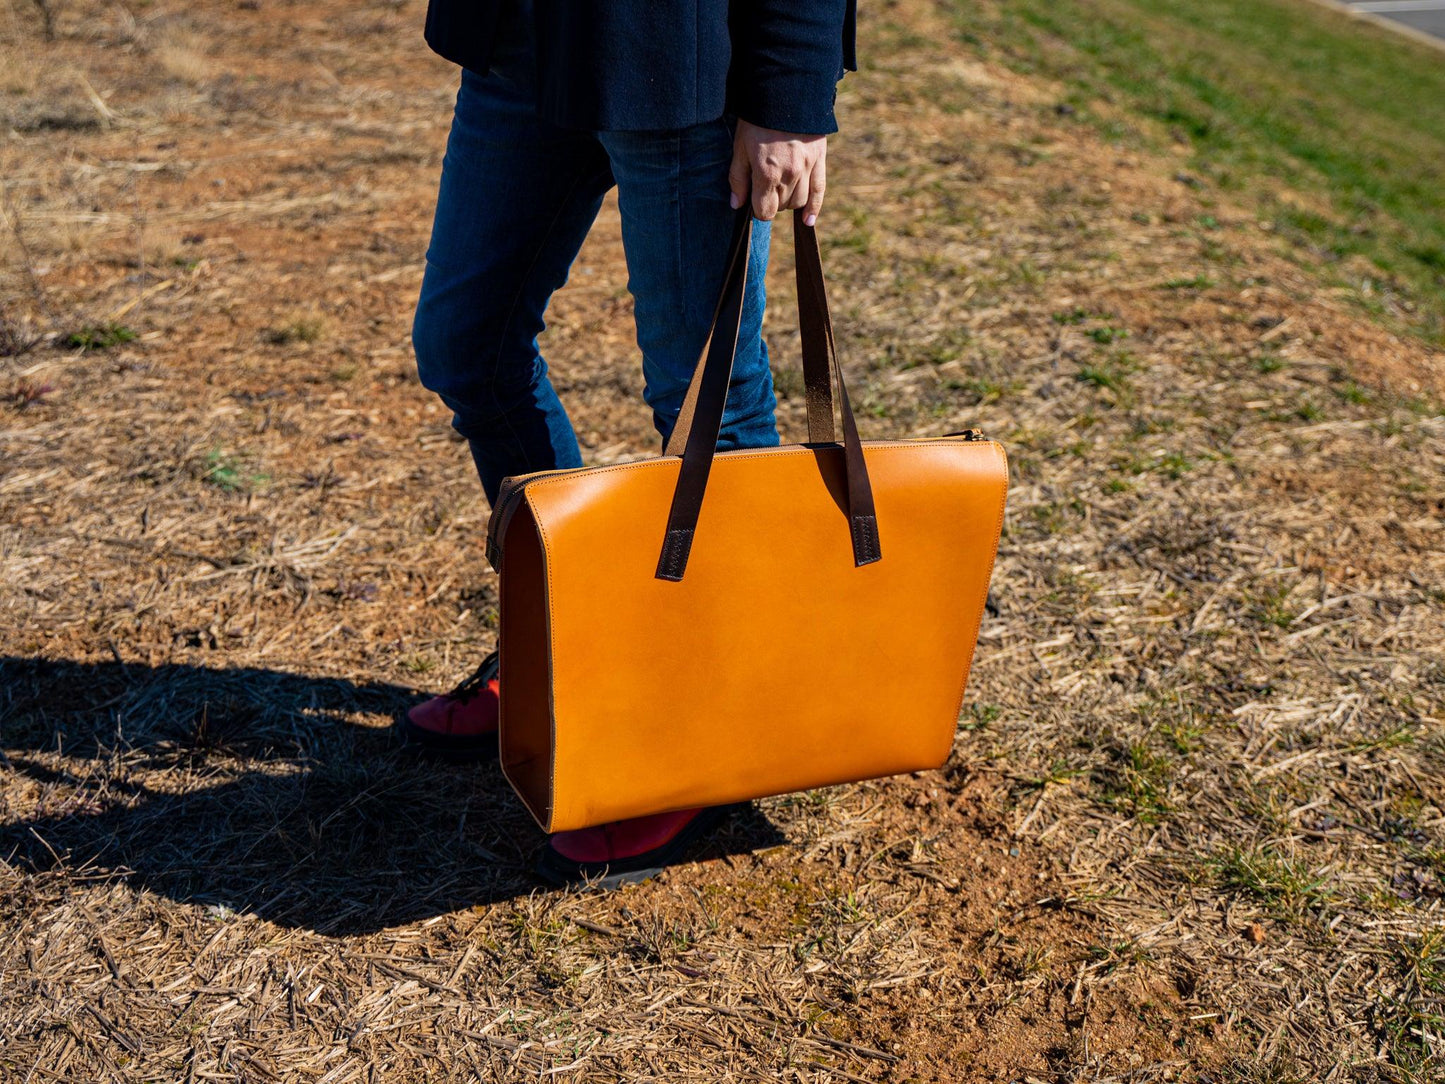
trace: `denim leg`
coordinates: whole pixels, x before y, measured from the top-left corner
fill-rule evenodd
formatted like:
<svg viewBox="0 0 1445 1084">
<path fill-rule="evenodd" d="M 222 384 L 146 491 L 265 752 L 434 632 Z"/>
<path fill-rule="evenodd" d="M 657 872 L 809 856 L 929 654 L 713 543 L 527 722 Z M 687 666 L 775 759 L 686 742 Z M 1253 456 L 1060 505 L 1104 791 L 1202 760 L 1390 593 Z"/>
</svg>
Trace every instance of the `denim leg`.
<svg viewBox="0 0 1445 1084">
<path fill-rule="evenodd" d="M 537 345 L 550 295 L 565 283 L 570 267 L 613 182 L 607 157 L 593 134 L 556 129 L 537 118 L 533 92 L 524 83 L 495 74 L 483 76 L 464 69 L 445 155 L 424 277 L 411 331 L 421 381 L 454 412 L 454 428 L 467 439 L 489 501 L 495 502 L 502 478 L 532 470 L 583 465 L 574 431 L 550 381 Z"/>
<path fill-rule="evenodd" d="M 645 379 L 644 397 L 652 409 L 657 430 L 665 440 L 675 424 L 688 385 L 707 336 L 721 287 L 735 216 L 729 204 L 728 170 L 733 147 L 733 126 L 726 118 L 676 131 L 654 132 L 601 132 L 596 135 L 609 156 L 618 191 L 623 237 Z M 764 281 L 769 249 L 770 223 L 755 221 L 739 340 L 718 447 L 722 449 L 776 445 L 775 398 L 766 345 L 761 334 L 765 298 Z"/>
</svg>

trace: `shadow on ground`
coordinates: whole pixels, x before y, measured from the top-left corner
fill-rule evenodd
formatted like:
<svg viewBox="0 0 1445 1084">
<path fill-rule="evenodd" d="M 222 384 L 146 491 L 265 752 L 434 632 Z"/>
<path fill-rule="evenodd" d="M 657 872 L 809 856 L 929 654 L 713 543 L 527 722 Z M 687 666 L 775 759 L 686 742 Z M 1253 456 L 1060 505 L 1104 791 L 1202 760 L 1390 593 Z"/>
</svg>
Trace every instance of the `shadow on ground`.
<svg viewBox="0 0 1445 1084">
<path fill-rule="evenodd" d="M 542 889 L 530 867 L 543 838 L 493 763 L 471 766 L 440 765 L 397 748 L 385 722 L 421 698 L 402 686 L 303 676 L 259 669 L 216 670 L 186 665 L 88 664 L 0 656 L 0 731 L 11 788 L 27 780 L 40 788 L 39 802 L 23 817 L 0 821 L 0 860 L 23 870 L 63 872 L 74 880 L 123 880 L 178 901 L 259 915 L 277 923 L 337 935 L 364 933 Z M 784 842 L 763 814 L 748 806 L 691 857 L 741 853 Z"/>
</svg>

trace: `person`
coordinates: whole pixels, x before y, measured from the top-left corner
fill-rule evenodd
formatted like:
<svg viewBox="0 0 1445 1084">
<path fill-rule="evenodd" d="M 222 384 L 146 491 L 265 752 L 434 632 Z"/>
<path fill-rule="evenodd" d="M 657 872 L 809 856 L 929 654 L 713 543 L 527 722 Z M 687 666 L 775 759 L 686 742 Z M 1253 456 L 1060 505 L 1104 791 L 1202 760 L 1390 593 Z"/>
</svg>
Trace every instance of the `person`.
<svg viewBox="0 0 1445 1084">
<path fill-rule="evenodd" d="M 504 477 L 545 469 L 582 467 L 578 442 L 537 345 L 550 295 L 562 285 L 607 192 L 615 185 L 642 366 L 643 397 L 664 442 L 675 422 L 714 314 L 736 215 L 751 202 L 753 238 L 739 340 L 718 447 L 724 449 L 776 445 L 775 398 L 762 325 L 770 223 L 781 209 L 802 209 L 810 226 L 824 205 L 827 135 L 835 131 L 835 86 L 854 62 L 855 0 L 429 0 L 424 36 L 431 49 L 462 67 L 412 334 L 420 381 L 452 410 L 454 428 L 467 440 L 487 498 L 494 506 Z M 727 812 L 704 808 L 552 835 L 539 858 L 538 871 L 556 883 L 604 875 L 613 881 L 638 878 L 671 861 Z M 495 652 L 454 690 L 414 707 L 398 724 L 404 740 L 455 759 L 494 754 L 499 719 Z"/>
</svg>

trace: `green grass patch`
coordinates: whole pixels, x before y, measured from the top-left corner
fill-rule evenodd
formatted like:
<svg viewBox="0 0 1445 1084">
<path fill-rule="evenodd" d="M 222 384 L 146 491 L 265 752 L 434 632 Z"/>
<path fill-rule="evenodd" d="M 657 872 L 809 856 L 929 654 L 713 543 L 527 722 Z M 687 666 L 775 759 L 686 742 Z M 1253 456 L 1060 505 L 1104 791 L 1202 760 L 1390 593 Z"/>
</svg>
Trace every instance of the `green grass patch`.
<svg viewBox="0 0 1445 1084">
<path fill-rule="evenodd" d="M 1400 979 L 1398 987 L 1383 995 L 1371 1006 L 1374 1029 L 1384 1043 L 1393 1064 L 1413 1074 L 1420 1074 L 1416 1079 L 1439 1079 L 1434 1073 L 1445 1072 L 1445 1065 L 1427 1035 L 1437 1037 L 1445 1032 L 1445 930 L 1435 929 L 1400 944 L 1393 955 Z"/>
<path fill-rule="evenodd" d="M 1017 385 L 1004 384 L 986 377 L 949 378 L 943 385 L 950 391 L 963 393 L 970 405 L 977 405 L 997 401 L 1012 391 L 1018 391 Z"/>
<path fill-rule="evenodd" d="M 1090 329 L 1086 334 L 1094 341 L 1102 345 L 1107 345 L 1128 337 L 1129 333 L 1127 329 L 1106 325 Z"/>
<path fill-rule="evenodd" d="M 958 728 L 965 731 L 983 731 L 999 719 L 1003 710 L 1000 705 L 983 703 L 975 703 L 970 706 L 964 714 Z"/>
<path fill-rule="evenodd" d="M 1344 401 L 1355 405 L 1367 405 L 1373 401 L 1374 397 L 1368 389 L 1364 388 L 1351 380 L 1346 380 L 1344 383 L 1334 388 L 1335 393 Z"/>
<path fill-rule="evenodd" d="M 1134 122 L 1134 137 L 1159 148 L 1171 141 L 1188 145 L 1195 180 L 1249 196 L 1285 236 L 1319 250 L 1328 261 L 1360 254 L 1405 288 L 1419 304 L 1402 321 L 1432 342 L 1445 341 L 1445 67 L 1438 52 L 1331 10 L 1296 0 L 1100 0 L 1064 4 L 1050 0 L 985 0 L 954 6 L 962 40 L 1018 69 L 1062 82 L 1078 116 L 1117 136 L 1121 114 Z M 1196 223 L 1204 230 L 1219 225 L 1206 215 Z"/>
<path fill-rule="evenodd" d="M 1128 390 L 1128 372 L 1120 366 L 1108 362 L 1100 364 L 1082 366 L 1078 373 L 1078 379 L 1097 388 L 1109 390 L 1122 397 Z"/>
<path fill-rule="evenodd" d="M 1287 604 L 1292 588 L 1288 585 L 1278 584 L 1269 586 L 1257 594 L 1246 596 L 1250 604 L 1251 615 L 1262 624 L 1282 629 L 1289 629 L 1295 620 L 1295 613 Z"/>
<path fill-rule="evenodd" d="M 1110 760 L 1097 771 L 1095 778 L 1105 803 L 1128 814 L 1143 823 L 1155 823 L 1167 816 L 1170 809 L 1168 792 L 1173 773 L 1173 763 L 1168 756 L 1155 749 L 1143 738 L 1119 744 L 1111 750 Z"/>
<path fill-rule="evenodd" d="M 269 475 L 249 471 L 242 458 L 216 447 L 207 453 L 201 476 L 203 481 L 227 492 L 248 492 L 269 481 Z"/>
<path fill-rule="evenodd" d="M 1208 861 L 1221 888 L 1255 899 L 1279 918 L 1296 918 L 1309 908 L 1321 906 L 1329 899 L 1326 878 L 1315 874 L 1305 859 L 1282 854 L 1270 846 L 1245 847 L 1233 846 L 1220 851 Z"/>
<path fill-rule="evenodd" d="M 68 335 L 65 340 L 67 346 L 84 350 L 104 350 L 135 340 L 137 336 L 135 331 L 129 327 L 115 322 L 86 326 Z"/>
<path fill-rule="evenodd" d="M 1170 279 L 1160 284 L 1160 289 L 1173 290 L 1202 290 L 1209 289 L 1216 285 L 1216 281 L 1203 273 L 1194 276 Z"/>
</svg>

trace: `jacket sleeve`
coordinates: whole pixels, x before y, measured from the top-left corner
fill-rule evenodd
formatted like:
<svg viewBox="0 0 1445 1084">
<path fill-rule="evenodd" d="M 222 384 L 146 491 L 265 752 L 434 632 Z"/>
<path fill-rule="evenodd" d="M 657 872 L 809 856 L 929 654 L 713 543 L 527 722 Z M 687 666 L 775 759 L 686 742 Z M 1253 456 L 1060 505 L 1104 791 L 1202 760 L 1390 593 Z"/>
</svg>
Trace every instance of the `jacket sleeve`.
<svg viewBox="0 0 1445 1084">
<path fill-rule="evenodd" d="M 855 0 L 733 0 L 729 13 L 732 53 L 728 83 L 729 110 L 741 118 L 770 129 L 803 134 L 827 134 L 838 130 L 833 110 L 837 84 L 845 70 L 857 70 L 854 52 Z"/>
</svg>

